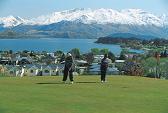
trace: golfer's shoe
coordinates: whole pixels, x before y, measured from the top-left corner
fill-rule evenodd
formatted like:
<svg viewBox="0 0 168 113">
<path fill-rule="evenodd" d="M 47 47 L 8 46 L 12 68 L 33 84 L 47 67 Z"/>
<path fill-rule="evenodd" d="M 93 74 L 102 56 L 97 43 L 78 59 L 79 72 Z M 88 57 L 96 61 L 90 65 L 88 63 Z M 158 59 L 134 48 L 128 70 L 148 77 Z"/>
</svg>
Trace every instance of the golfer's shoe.
<svg viewBox="0 0 168 113">
<path fill-rule="evenodd" d="M 75 82 L 71 81 L 70 84 L 73 84 Z"/>
</svg>

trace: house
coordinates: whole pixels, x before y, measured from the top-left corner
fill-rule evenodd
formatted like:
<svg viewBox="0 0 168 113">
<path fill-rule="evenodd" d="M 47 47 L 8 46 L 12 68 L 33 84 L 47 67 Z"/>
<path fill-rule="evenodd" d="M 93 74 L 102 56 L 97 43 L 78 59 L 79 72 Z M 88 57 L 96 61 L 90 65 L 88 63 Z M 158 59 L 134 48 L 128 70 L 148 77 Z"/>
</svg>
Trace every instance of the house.
<svg viewBox="0 0 168 113">
<path fill-rule="evenodd" d="M 53 77 L 54 76 L 58 75 L 58 65 L 52 64 L 49 65 L 50 69 L 50 73 Z"/>
<path fill-rule="evenodd" d="M 42 65 L 41 69 L 42 73 L 42 76 L 54 76 L 58 75 L 58 69 L 59 71 L 58 67 L 59 69 L 58 65 L 52 64 L 48 65 Z"/>
<path fill-rule="evenodd" d="M 100 64 L 96 63 L 98 64 L 95 63 L 91 65 L 89 71 L 88 69 L 88 74 L 95 75 L 101 74 L 100 69 Z M 119 72 L 118 68 L 117 68 L 113 66 L 111 67 L 110 65 L 107 70 L 107 74 L 110 75 L 118 75 L 119 73 Z"/>
<path fill-rule="evenodd" d="M 125 60 L 115 60 L 116 65 L 117 63 L 121 64 L 119 63 L 125 63 Z"/>
<path fill-rule="evenodd" d="M 100 74 L 100 65 L 97 63 L 92 63 L 90 67 L 89 66 L 88 74 L 95 75 Z"/>
<path fill-rule="evenodd" d="M 6 75 L 13 76 L 20 76 L 21 72 L 21 67 L 17 66 L 9 65 L 5 65 L 4 67 L 5 73 Z"/>
<path fill-rule="evenodd" d="M 88 65 L 89 65 L 87 61 L 81 60 L 75 60 L 76 68 L 76 72 L 79 74 L 83 74 L 87 71 Z"/>
<path fill-rule="evenodd" d="M 83 67 L 87 67 L 89 65 L 87 61 L 83 60 L 75 60 L 75 65 L 78 66 Z"/>
<path fill-rule="evenodd" d="M 46 65 L 32 64 L 26 64 L 28 65 L 24 65 L 21 70 L 21 76 L 55 76 L 60 74 L 61 73 L 62 76 L 63 75 L 62 72 L 61 72 L 60 71 L 61 67 L 60 70 L 58 65 L 53 65 L 55 64 L 51 65 Z"/>
<path fill-rule="evenodd" d="M 32 57 L 22 57 L 17 59 L 18 61 L 18 63 L 19 65 L 30 64 L 33 62 L 31 58 Z"/>
<path fill-rule="evenodd" d="M 32 64 L 27 64 L 26 66 L 25 64 L 23 68 L 22 66 L 21 76 L 46 76 L 57 75 L 58 71 L 58 66 L 56 65 L 42 65 L 34 64 L 36 65 Z"/>
<path fill-rule="evenodd" d="M 119 75 L 120 74 L 120 70 L 119 72 L 118 68 L 113 67 L 109 67 L 107 71 L 107 74 L 110 75 Z"/>
<path fill-rule="evenodd" d="M 46 56 L 42 56 L 40 59 L 43 63 L 44 64 L 46 65 L 51 64 L 55 64 L 56 62 L 56 58 L 49 55 L 44 55 Z"/>
<path fill-rule="evenodd" d="M 78 74 L 77 75 L 81 74 L 80 75 L 87 73 L 87 71 L 88 67 L 84 67 L 76 66 L 76 71 Z"/>
<path fill-rule="evenodd" d="M 4 66 L 2 65 L 0 65 L 0 73 L 4 73 L 5 71 Z"/>
<path fill-rule="evenodd" d="M 0 64 L 6 65 L 11 64 L 11 57 L 7 56 L 1 56 L 0 60 Z"/>
<path fill-rule="evenodd" d="M 42 76 L 51 76 L 51 67 L 46 65 L 43 65 L 41 70 L 42 72 Z"/>
<path fill-rule="evenodd" d="M 26 66 L 22 67 L 22 71 L 21 76 L 37 76 L 38 75 L 40 70 L 39 66 L 31 64 L 27 64 L 29 65 L 24 65 Z"/>
<path fill-rule="evenodd" d="M 105 55 L 96 55 L 95 54 L 93 63 L 100 63 L 104 56 Z"/>
<path fill-rule="evenodd" d="M 57 75 L 58 71 L 57 73 L 58 70 L 58 66 L 56 65 L 45 65 L 31 64 L 26 64 L 28 65 L 24 65 L 21 70 L 21 76 L 46 76 Z"/>
<path fill-rule="evenodd" d="M 125 64 L 125 60 L 115 60 L 115 67 L 119 69 L 121 72 Z"/>
<path fill-rule="evenodd" d="M 57 64 L 58 68 L 57 71 L 57 75 L 63 75 L 64 68 L 64 64 Z"/>
</svg>

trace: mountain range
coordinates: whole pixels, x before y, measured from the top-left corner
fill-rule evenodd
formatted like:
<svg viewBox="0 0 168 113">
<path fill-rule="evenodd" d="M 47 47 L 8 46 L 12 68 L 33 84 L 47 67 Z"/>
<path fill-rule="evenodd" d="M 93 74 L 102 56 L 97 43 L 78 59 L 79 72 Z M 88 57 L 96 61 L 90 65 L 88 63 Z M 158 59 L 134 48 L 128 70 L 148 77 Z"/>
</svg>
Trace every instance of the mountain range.
<svg viewBox="0 0 168 113">
<path fill-rule="evenodd" d="M 79 9 L 75 9 L 67 10 L 59 12 L 55 12 L 51 14 L 47 15 L 43 15 L 36 18 L 28 19 L 23 19 L 25 18 L 11 16 L 5 17 L 1 17 L 0 20 L 0 37 L 7 36 L 21 37 L 25 36 L 30 37 L 42 37 L 65 38 L 96 38 L 113 34 L 120 33 L 129 33 L 137 35 L 150 36 L 162 38 L 168 38 L 168 17 L 166 14 L 160 15 L 159 16 L 145 11 L 141 9 L 128 9 L 117 11 L 118 10 L 108 9 L 88 9 L 83 8 Z"/>
</svg>

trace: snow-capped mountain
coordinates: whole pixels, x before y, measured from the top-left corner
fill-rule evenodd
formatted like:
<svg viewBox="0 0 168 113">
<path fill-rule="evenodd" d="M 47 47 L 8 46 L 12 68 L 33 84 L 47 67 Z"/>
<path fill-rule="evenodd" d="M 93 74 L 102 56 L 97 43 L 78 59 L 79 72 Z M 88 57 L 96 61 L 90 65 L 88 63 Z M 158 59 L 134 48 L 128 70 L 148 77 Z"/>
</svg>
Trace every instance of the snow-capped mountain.
<svg viewBox="0 0 168 113">
<path fill-rule="evenodd" d="M 74 9 L 57 12 L 47 15 L 43 15 L 36 18 L 29 19 L 23 19 L 20 17 L 14 17 L 12 16 L 0 18 L 0 32 L 4 32 L 6 30 L 11 30 L 17 34 L 23 34 L 28 36 L 32 35 L 33 36 L 44 36 L 57 37 L 62 38 L 60 37 L 66 38 L 70 37 L 71 38 L 96 38 L 104 36 L 107 36 L 114 33 L 130 33 L 138 35 L 148 35 L 157 37 L 168 38 L 168 15 L 164 14 L 159 16 L 145 11 L 141 9 L 127 9 L 119 11 L 111 9 L 92 9 L 86 8 L 88 9 L 81 8 L 83 9 Z"/>
<path fill-rule="evenodd" d="M 89 9 L 76 9 L 68 10 L 60 12 L 56 12 L 52 14 L 38 17 L 39 18 L 33 19 L 32 19 L 36 24 L 45 25 L 53 23 L 55 23 L 63 21 L 78 21 L 87 24 L 95 23 L 100 24 L 105 24 L 110 23 L 119 24 L 144 25 L 150 25 L 163 26 L 164 24 L 164 20 L 161 19 L 163 18 L 160 18 L 151 13 L 146 12 L 140 9 L 128 9 L 119 11 L 111 9 L 98 9 L 94 10 L 87 8 Z"/>
<path fill-rule="evenodd" d="M 144 11 L 140 9 L 128 9 L 119 11 L 111 9 L 102 9 L 104 8 L 99 9 L 95 9 L 95 10 L 87 8 L 88 9 L 80 8 L 82 9 L 77 9 L 67 10 L 59 12 L 55 12 L 51 14 L 47 15 L 39 16 L 39 17 L 28 20 L 23 19 L 19 17 L 15 17 L 11 16 L 2 18 L 0 18 L 0 24 L 3 24 L 5 28 L 6 27 L 9 27 L 16 26 L 20 24 L 31 25 L 37 25 L 35 24 L 42 25 L 48 25 L 53 23 L 57 23 L 63 21 L 71 21 L 81 22 L 85 24 L 97 23 L 98 24 L 105 24 L 110 23 L 117 24 L 121 24 L 140 25 L 150 25 L 161 26 L 165 25 L 165 20 L 168 20 L 166 15 L 160 17 L 148 12 Z"/>
<path fill-rule="evenodd" d="M 26 23 L 26 20 L 25 20 L 18 16 L 19 17 L 9 16 L 7 17 L 0 18 L 0 24 L 1 24 L 5 27 L 14 27 L 19 25 L 22 24 Z"/>
<path fill-rule="evenodd" d="M 160 16 L 160 19 L 163 20 L 165 25 L 168 25 L 168 15 L 164 14 Z"/>
</svg>

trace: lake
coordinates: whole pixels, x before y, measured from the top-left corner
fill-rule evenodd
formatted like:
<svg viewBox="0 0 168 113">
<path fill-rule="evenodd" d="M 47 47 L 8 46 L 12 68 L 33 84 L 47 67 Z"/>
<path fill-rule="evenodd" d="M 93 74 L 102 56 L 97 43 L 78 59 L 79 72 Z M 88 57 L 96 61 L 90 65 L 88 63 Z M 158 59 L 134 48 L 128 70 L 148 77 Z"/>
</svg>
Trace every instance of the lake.
<svg viewBox="0 0 168 113">
<path fill-rule="evenodd" d="M 84 53 L 89 52 L 91 48 L 97 48 L 102 49 L 106 48 L 108 49 L 116 55 L 119 55 L 121 51 L 121 47 L 119 45 L 115 45 L 99 44 L 93 43 L 97 40 L 95 39 L 73 39 L 55 38 L 44 38 L 40 39 L 1 39 L 0 42 L 0 50 L 7 50 L 20 51 L 24 50 L 35 51 L 44 51 L 53 52 L 59 50 L 63 50 L 61 51 L 67 52 L 74 48 L 79 48 L 82 53 Z M 132 50 L 131 51 L 137 52 L 141 52 L 143 51 L 136 50 Z"/>
</svg>

